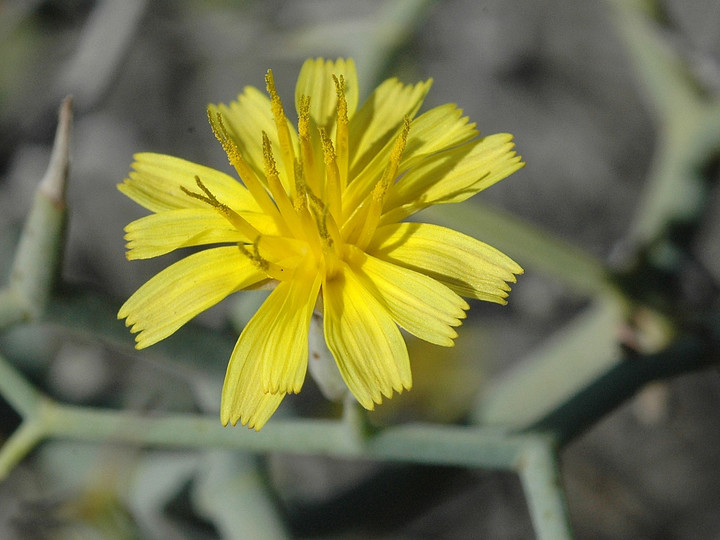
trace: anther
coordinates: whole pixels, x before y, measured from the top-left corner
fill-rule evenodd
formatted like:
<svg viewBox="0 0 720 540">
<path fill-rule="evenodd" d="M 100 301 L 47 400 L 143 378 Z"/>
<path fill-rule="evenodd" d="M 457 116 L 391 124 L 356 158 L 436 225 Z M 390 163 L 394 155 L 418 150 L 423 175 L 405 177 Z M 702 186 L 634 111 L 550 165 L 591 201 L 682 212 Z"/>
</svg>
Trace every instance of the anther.
<svg viewBox="0 0 720 540">
<path fill-rule="evenodd" d="M 269 262 L 261 257 L 259 254 L 256 244 L 253 244 L 253 254 L 241 243 L 237 243 L 239 251 L 253 262 L 258 268 L 264 271 L 267 271 L 269 267 Z"/>
<path fill-rule="evenodd" d="M 337 157 L 337 165 L 339 173 L 340 185 L 341 191 L 344 191 L 347 186 L 349 151 L 348 114 L 347 103 L 345 95 L 345 78 L 341 75 L 338 77 L 333 74 L 333 79 L 336 88 L 337 102 L 336 149 Z"/>
<path fill-rule="evenodd" d="M 208 108 L 208 118 L 214 134 L 226 153 L 227 156 L 231 165 L 236 166 L 238 161 L 244 161 L 236 145 L 229 135 L 220 112 L 216 113 L 214 118 L 211 112 Z"/>
<path fill-rule="evenodd" d="M 306 179 L 311 188 L 316 190 L 320 187 L 313 180 L 318 177 L 316 167 L 310 128 L 311 121 L 310 110 L 310 97 L 303 95 L 299 98 L 298 109 L 298 131 L 302 163 Z"/>
<path fill-rule="evenodd" d="M 269 190 L 273 197 L 281 216 L 284 221 L 283 228 L 286 234 L 291 235 L 296 232 L 301 228 L 291 197 L 285 190 L 285 188 L 281 182 L 272 150 L 272 145 L 267 135 L 263 130 L 263 152 L 265 173 Z"/>
<path fill-rule="evenodd" d="M 406 117 L 400 134 L 396 140 L 391 153 L 389 162 L 381 178 L 372 190 L 368 207 L 367 213 L 355 245 L 361 249 L 365 248 L 371 239 L 379 222 L 383 207 L 386 194 L 391 185 L 395 179 L 406 143 L 410 127 L 410 119 Z"/>
<path fill-rule="evenodd" d="M 293 201 L 293 205 L 298 211 L 307 207 L 307 187 L 304 178 L 304 173 L 302 164 L 299 160 L 295 160 L 294 164 L 295 178 L 295 197 Z"/>
<path fill-rule="evenodd" d="M 278 210 L 253 170 L 243 157 L 238 147 L 231 137 L 224 123 L 222 115 L 218 110 L 214 116 L 210 107 L 208 110 L 208 116 L 213 132 L 225 151 L 231 164 L 235 169 L 255 200 L 264 212 L 281 228 L 283 227 L 283 221 Z"/>
<path fill-rule="evenodd" d="M 204 196 L 200 194 L 193 192 L 182 186 L 179 187 L 185 194 L 191 197 L 202 201 L 216 208 L 220 208 L 225 206 L 217 200 L 217 199 L 204 184 L 200 179 L 199 176 L 195 175 L 194 178 L 197 185 L 205 194 Z"/>
<path fill-rule="evenodd" d="M 271 279 L 281 280 L 290 278 L 292 273 L 285 270 L 286 269 L 275 263 L 271 262 L 260 255 L 258 245 L 262 237 L 258 235 L 252 245 L 254 250 L 251 253 L 244 244 L 240 243 L 237 244 L 239 251 L 261 270 L 267 274 Z"/>
<path fill-rule="evenodd" d="M 293 164 L 294 160 L 294 152 L 287 120 L 282 102 L 277 92 L 274 81 L 272 70 L 268 70 L 266 76 L 266 87 L 271 99 L 271 107 L 276 127 L 286 174 L 288 178 L 288 183 L 285 187 L 288 192 L 292 194 L 294 183 L 292 176 L 294 172 Z"/>
<path fill-rule="evenodd" d="M 279 176 L 277 171 L 276 164 L 272 151 L 272 146 L 266 132 L 262 131 L 263 143 L 263 153 L 265 169 L 265 173 L 267 178 L 272 177 L 276 178 Z"/>
<path fill-rule="evenodd" d="M 326 207 L 319 208 L 315 205 L 311 207 L 311 211 L 316 222 L 319 236 L 324 240 L 328 247 L 333 247 L 333 240 L 328 232 L 327 223 L 328 212 Z"/>
<path fill-rule="evenodd" d="M 331 141 L 323 127 L 319 129 L 323 149 L 326 174 L 325 196 L 330 208 L 331 214 L 340 222 L 342 222 L 342 188 L 338 167 L 335 150 Z"/>
<path fill-rule="evenodd" d="M 195 179 L 197 185 L 204 194 L 195 193 L 180 185 L 180 188 L 184 193 L 190 197 L 201 201 L 207 204 L 222 214 L 237 230 L 245 235 L 249 238 L 253 238 L 260 234 L 253 226 L 236 212 L 226 205 L 218 201 L 214 194 L 210 191 L 196 174 Z"/>
</svg>

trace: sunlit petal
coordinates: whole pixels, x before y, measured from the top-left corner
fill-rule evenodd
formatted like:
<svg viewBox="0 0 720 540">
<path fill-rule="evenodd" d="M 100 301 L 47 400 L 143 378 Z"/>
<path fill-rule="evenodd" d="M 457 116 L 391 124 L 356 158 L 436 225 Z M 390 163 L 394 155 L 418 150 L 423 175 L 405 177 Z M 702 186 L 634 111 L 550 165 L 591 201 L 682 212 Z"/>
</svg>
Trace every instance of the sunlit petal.
<svg viewBox="0 0 720 540">
<path fill-rule="evenodd" d="M 299 392 L 304 381 L 308 360 L 308 335 L 310 320 L 320 286 L 320 275 L 312 270 L 312 260 L 299 266 L 293 279 L 280 283 L 265 301 L 244 329 L 230 359 L 222 392 L 221 417 L 223 424 L 240 422 L 259 430 L 272 414 L 286 393 Z"/>
<path fill-rule="evenodd" d="M 127 324 L 136 335 L 137 348 L 144 348 L 166 338 L 199 313 L 214 305 L 231 293 L 263 280 L 267 277 L 248 259 L 241 254 L 237 247 L 220 247 L 205 250 L 189 256 L 175 263 L 159 273 L 147 282 L 131 296 L 119 310 L 118 318 L 125 319 Z"/>
<path fill-rule="evenodd" d="M 353 59 L 325 60 L 321 58 L 306 60 L 301 69 L 298 77 L 295 94 L 296 107 L 299 112 L 301 96 L 310 96 L 310 115 L 316 126 L 326 127 L 331 134 L 336 120 L 337 96 L 333 76 L 344 78 L 345 96 L 348 108 L 348 116 L 352 117 L 357 107 L 359 93 L 356 69 Z"/>
<path fill-rule="evenodd" d="M 249 238 L 234 227 L 227 219 L 212 208 L 193 208 L 166 211 L 140 218 L 125 227 L 128 259 L 144 259 L 159 256 L 180 248 L 194 246 L 223 243 L 252 242 L 254 238 Z M 253 226 L 270 234 L 277 234 L 273 221 L 260 212 L 248 213 L 242 214 Z"/>
<path fill-rule="evenodd" d="M 402 173 L 426 157 L 437 152 L 445 150 L 466 142 L 477 136 L 478 132 L 474 123 L 470 123 L 468 117 L 463 116 L 463 111 L 453 104 L 446 104 L 434 108 L 419 116 L 413 120 L 403 158 L 398 172 Z"/>
<path fill-rule="evenodd" d="M 384 223 L 399 221 L 416 212 L 431 205 L 461 202 L 508 176 L 523 166 L 521 159 L 513 150 L 512 136 L 507 134 L 496 134 L 429 157 L 412 169 L 393 186 L 385 201 L 385 212 Z"/>
<path fill-rule="evenodd" d="M 307 368 L 308 354 L 308 330 L 321 282 L 318 272 L 310 272 L 307 265 L 297 267 L 294 278 L 280 283 L 260 308 L 252 321 L 254 330 L 248 339 L 257 341 L 253 355 L 263 366 L 263 387 L 266 392 L 276 393 L 280 392 L 293 393 L 299 392 L 302 386 Z"/>
<path fill-rule="evenodd" d="M 448 228 L 430 224 L 412 223 L 400 223 L 378 228 L 367 253 L 391 263 L 409 268 L 433 277 L 463 296 L 472 297 L 504 304 L 509 288 L 505 282 L 516 282 L 515 274 L 523 273 L 522 268 L 510 258 L 496 249 L 473 238 Z"/>
<path fill-rule="evenodd" d="M 400 326 L 412 334 L 425 340 L 443 346 L 453 346 L 453 340 L 457 335 L 453 327 L 459 326 L 469 306 L 460 296 L 438 281 L 420 273 L 382 260 L 368 255 L 357 249 L 349 262 L 363 285 L 383 306 Z"/>
<path fill-rule="evenodd" d="M 412 118 L 417 112 L 431 86 L 431 81 L 406 86 L 395 79 L 388 79 L 379 86 L 350 120 L 350 177 L 356 177 L 365 169 L 383 148 L 394 138 L 401 127 L 406 117 Z"/>
<path fill-rule="evenodd" d="M 253 329 L 248 325 L 241 335 L 232 353 L 227 369 L 222 391 L 220 416 L 222 425 L 236 425 L 238 421 L 247 426 L 259 431 L 272 415 L 285 397 L 285 393 L 268 394 L 263 390 L 262 363 L 250 355 L 250 349 L 247 337 Z"/>
<path fill-rule="evenodd" d="M 240 182 L 225 173 L 182 159 L 162 154 L 142 153 L 134 155 L 135 161 L 132 165 L 134 170 L 124 182 L 118 185 L 118 189 L 137 203 L 154 212 L 185 208 L 207 208 L 204 203 L 187 195 L 182 188 L 192 191 L 198 190 L 195 178 L 198 177 L 214 193 L 218 200 L 236 211 L 259 211 L 257 204 Z"/>
<path fill-rule="evenodd" d="M 468 118 L 462 116 L 462 111 L 452 104 L 447 104 L 435 108 L 415 118 L 411 124 L 406 146 L 398 170 L 398 176 L 403 173 L 432 154 L 455 147 L 470 140 L 478 134 L 474 124 L 468 123 Z M 343 198 L 345 212 L 349 215 L 371 191 L 382 175 L 386 166 L 396 137 L 390 137 L 383 148 L 378 151 L 362 171 L 358 172 L 349 185 Z"/>
<path fill-rule="evenodd" d="M 342 376 L 354 396 L 367 410 L 382 402 L 382 396 L 390 397 L 394 391 L 400 392 L 411 387 L 412 382 L 407 349 L 399 330 L 389 313 L 362 285 L 347 265 L 344 270 L 323 284 L 324 316 L 324 333 L 329 348 L 335 358 Z"/>
</svg>

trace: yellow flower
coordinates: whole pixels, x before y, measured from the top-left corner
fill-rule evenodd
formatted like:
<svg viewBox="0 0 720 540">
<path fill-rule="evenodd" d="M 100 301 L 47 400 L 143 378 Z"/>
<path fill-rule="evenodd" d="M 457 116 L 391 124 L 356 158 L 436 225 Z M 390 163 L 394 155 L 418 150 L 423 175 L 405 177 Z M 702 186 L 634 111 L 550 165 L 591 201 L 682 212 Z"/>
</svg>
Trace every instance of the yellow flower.
<svg viewBox="0 0 720 540">
<path fill-rule="evenodd" d="M 399 328 L 432 343 L 451 347 L 468 305 L 462 296 L 504 304 L 509 285 L 523 269 L 499 251 L 459 232 L 431 224 L 401 221 L 430 205 L 461 202 L 517 170 L 524 165 L 513 150 L 512 135 L 500 134 L 479 138 L 477 130 L 454 104 L 442 105 L 416 117 L 432 81 L 407 86 L 392 78 L 382 83 L 359 109 L 357 76 L 353 60 L 306 60 L 296 86 L 297 131 L 289 121 L 269 70 L 266 79 L 268 96 L 248 86 L 233 104 L 208 107 L 209 122 L 243 183 L 216 170 L 170 156 L 146 153 L 135 155 L 134 170 L 118 189 L 153 213 L 126 226 L 127 259 L 152 258 L 183 247 L 217 244 L 176 262 L 148 281 L 123 304 L 118 314 L 136 334 L 137 348 L 144 348 L 166 338 L 194 316 L 236 291 L 274 285 L 274 289 L 241 333 L 230 359 L 222 392 L 221 421 L 261 429 L 287 393 L 300 392 L 308 366 L 308 330 L 314 310 L 322 314 L 325 341 L 348 388 L 366 409 L 412 385 L 407 349 Z"/>
</svg>

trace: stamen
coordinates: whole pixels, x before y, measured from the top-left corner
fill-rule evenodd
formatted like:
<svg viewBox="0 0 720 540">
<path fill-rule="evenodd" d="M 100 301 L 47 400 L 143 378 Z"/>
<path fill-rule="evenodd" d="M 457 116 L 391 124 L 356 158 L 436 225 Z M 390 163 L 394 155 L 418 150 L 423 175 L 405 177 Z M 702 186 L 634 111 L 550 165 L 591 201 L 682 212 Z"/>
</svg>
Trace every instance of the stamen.
<svg viewBox="0 0 720 540">
<path fill-rule="evenodd" d="M 306 182 L 311 189 L 318 191 L 320 187 L 316 182 L 318 176 L 314 155 L 312 139 L 310 129 L 311 120 L 310 111 L 310 96 L 301 96 L 298 109 L 298 130 L 301 154 L 302 165 L 306 176 Z"/>
<path fill-rule="evenodd" d="M 302 164 L 299 160 L 295 160 L 294 166 L 295 172 L 294 176 L 295 180 L 295 196 L 293 200 L 293 205 L 297 212 L 307 208 L 307 203 L 306 199 L 307 193 L 307 188 L 305 182 L 303 168 Z"/>
<path fill-rule="evenodd" d="M 333 74 L 333 80 L 335 84 L 337 97 L 337 122 L 336 141 L 337 163 L 339 171 L 341 192 L 345 191 L 348 181 L 348 163 L 349 157 L 348 134 L 348 121 L 347 103 L 345 93 L 345 81 L 342 75 L 338 77 Z"/>
<path fill-rule="evenodd" d="M 314 220 L 318 235 L 325 247 L 339 246 L 344 244 L 338 227 L 332 215 L 329 211 L 328 205 L 305 186 L 305 193 L 307 198 L 309 214 L 312 214 L 312 219 Z"/>
<path fill-rule="evenodd" d="M 322 209 L 323 212 L 325 212 L 325 208 L 326 206 L 325 202 L 311 191 L 308 190 L 307 195 L 308 198 L 313 205 L 318 208 Z"/>
<path fill-rule="evenodd" d="M 244 244 L 238 242 L 238 248 L 240 252 L 253 262 L 260 270 L 266 271 L 269 267 L 269 262 L 261 257 L 257 248 L 255 244 L 253 244 L 253 254 L 246 248 Z"/>
<path fill-rule="evenodd" d="M 268 194 L 264 186 L 257 177 L 252 169 L 243 157 L 239 149 L 229 134 L 224 124 L 222 115 L 219 111 L 214 117 L 209 107 L 208 112 L 208 118 L 212 129 L 216 137 L 221 144 L 227 155 L 230 163 L 235 169 L 249 191 L 264 213 L 271 217 L 278 227 L 282 227 L 283 222 L 277 208 Z"/>
<path fill-rule="evenodd" d="M 241 242 L 237 244 L 239 251 L 261 270 L 267 274 L 270 277 L 279 281 L 291 278 L 291 272 L 289 272 L 279 265 L 271 262 L 264 258 L 260 255 L 258 246 L 261 236 L 258 236 L 253 244 L 253 250 L 252 254 Z"/>
<path fill-rule="evenodd" d="M 315 205 L 311 206 L 311 211 L 315 219 L 320 237 L 324 240 L 328 247 L 332 247 L 333 241 L 328 231 L 327 224 L 328 211 L 326 206 L 324 206 L 320 209 Z"/>
<path fill-rule="evenodd" d="M 322 241 L 316 252 L 318 257 L 321 256 L 324 263 L 325 269 L 328 277 L 332 276 L 340 267 L 340 254 L 343 250 L 344 242 L 335 221 L 324 203 L 310 194 L 309 198 L 311 202 L 310 208 L 318 233 L 317 237 Z"/>
<path fill-rule="evenodd" d="M 324 128 L 319 129 L 323 149 L 326 175 L 325 188 L 324 194 L 329 206 L 331 214 L 337 221 L 342 222 L 342 210 L 341 187 L 338 168 L 335 151 L 333 145 Z"/>
<path fill-rule="evenodd" d="M 380 180 L 375 186 L 370 195 L 369 205 L 366 218 L 362 224 L 362 228 L 355 244 L 359 249 L 364 249 L 372 238 L 382 213 L 385 195 L 395 179 L 401 158 L 406 144 L 410 126 L 410 120 L 407 116 L 404 120 L 403 128 L 395 143 L 391 153 L 389 162 Z"/>
<path fill-rule="evenodd" d="M 397 140 L 396 141 L 390 156 L 390 162 L 384 173 L 383 177 L 380 182 L 382 186 L 382 198 L 396 177 L 397 172 L 407 140 L 411 124 L 409 116 L 404 118 L 403 128 Z"/>
<path fill-rule="evenodd" d="M 293 201 L 293 205 L 301 223 L 300 231 L 302 232 L 303 238 L 307 241 L 314 253 L 316 258 L 320 258 L 322 254 L 321 238 L 313 232 L 315 220 L 315 214 L 311 214 L 311 210 L 308 205 L 308 200 L 315 197 L 305 182 L 302 163 L 297 160 L 295 162 L 295 173 L 296 195 Z"/>
<path fill-rule="evenodd" d="M 280 180 L 272 150 L 272 146 L 266 132 L 263 131 L 263 150 L 265 173 L 268 182 L 268 186 L 282 217 L 285 219 L 285 233 L 292 236 L 293 231 L 299 231 L 300 224 L 293 206 L 292 202 Z"/>
<path fill-rule="evenodd" d="M 276 126 L 282 154 L 287 179 L 285 187 L 286 191 L 292 196 L 294 187 L 294 181 L 293 177 L 294 171 L 294 151 L 287 120 L 281 100 L 276 90 L 272 70 L 268 70 L 266 77 L 266 87 L 271 99 L 271 107 Z"/>
<path fill-rule="evenodd" d="M 194 178 L 198 186 L 205 194 L 205 196 L 192 192 L 183 186 L 180 186 L 180 188 L 184 193 L 193 198 L 200 200 L 209 204 L 214 207 L 222 206 L 221 204 L 208 188 L 202 182 L 199 177 L 200 176 L 195 175 Z"/>
<path fill-rule="evenodd" d="M 257 237 L 260 233 L 248 222 L 225 204 L 219 202 L 215 196 L 204 184 L 196 174 L 195 180 L 198 187 L 202 190 L 205 195 L 195 193 L 182 186 L 179 188 L 188 196 L 202 201 L 214 208 L 224 216 L 237 230 L 245 235 L 249 239 Z"/>
</svg>

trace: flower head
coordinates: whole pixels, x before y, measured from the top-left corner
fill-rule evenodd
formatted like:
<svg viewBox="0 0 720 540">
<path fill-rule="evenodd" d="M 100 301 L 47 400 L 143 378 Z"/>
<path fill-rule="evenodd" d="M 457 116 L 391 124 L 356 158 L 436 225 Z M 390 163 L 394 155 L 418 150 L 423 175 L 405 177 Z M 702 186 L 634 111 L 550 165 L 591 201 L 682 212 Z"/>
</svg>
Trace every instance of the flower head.
<svg viewBox="0 0 720 540">
<path fill-rule="evenodd" d="M 240 335 L 229 362 L 222 394 L 221 423 L 241 423 L 260 430 L 287 394 L 300 392 L 308 366 L 308 331 L 313 312 L 322 313 L 324 338 L 346 385 L 366 409 L 412 385 L 408 353 L 400 328 L 428 342 L 451 347 L 468 305 L 462 296 L 503 304 L 520 266 L 494 248 L 453 230 L 434 225 L 402 220 L 431 205 L 461 202 L 522 167 L 508 133 L 483 137 L 455 105 L 447 104 L 416 116 L 432 81 L 409 85 L 386 79 L 358 109 L 358 83 L 353 60 L 306 60 L 296 86 L 297 130 L 290 122 L 269 70 L 266 79 L 267 95 L 248 86 L 233 104 L 208 107 L 209 122 L 243 183 L 221 172 L 174 157 L 149 153 L 135 155 L 134 170 L 118 189 L 153 213 L 126 226 L 129 260 L 155 257 L 183 247 L 214 245 L 176 262 L 145 283 L 121 308 L 118 315 L 136 334 L 137 348 L 144 348 L 168 337 L 191 318 L 236 291 L 270 285 L 274 288 Z"/>
</svg>

